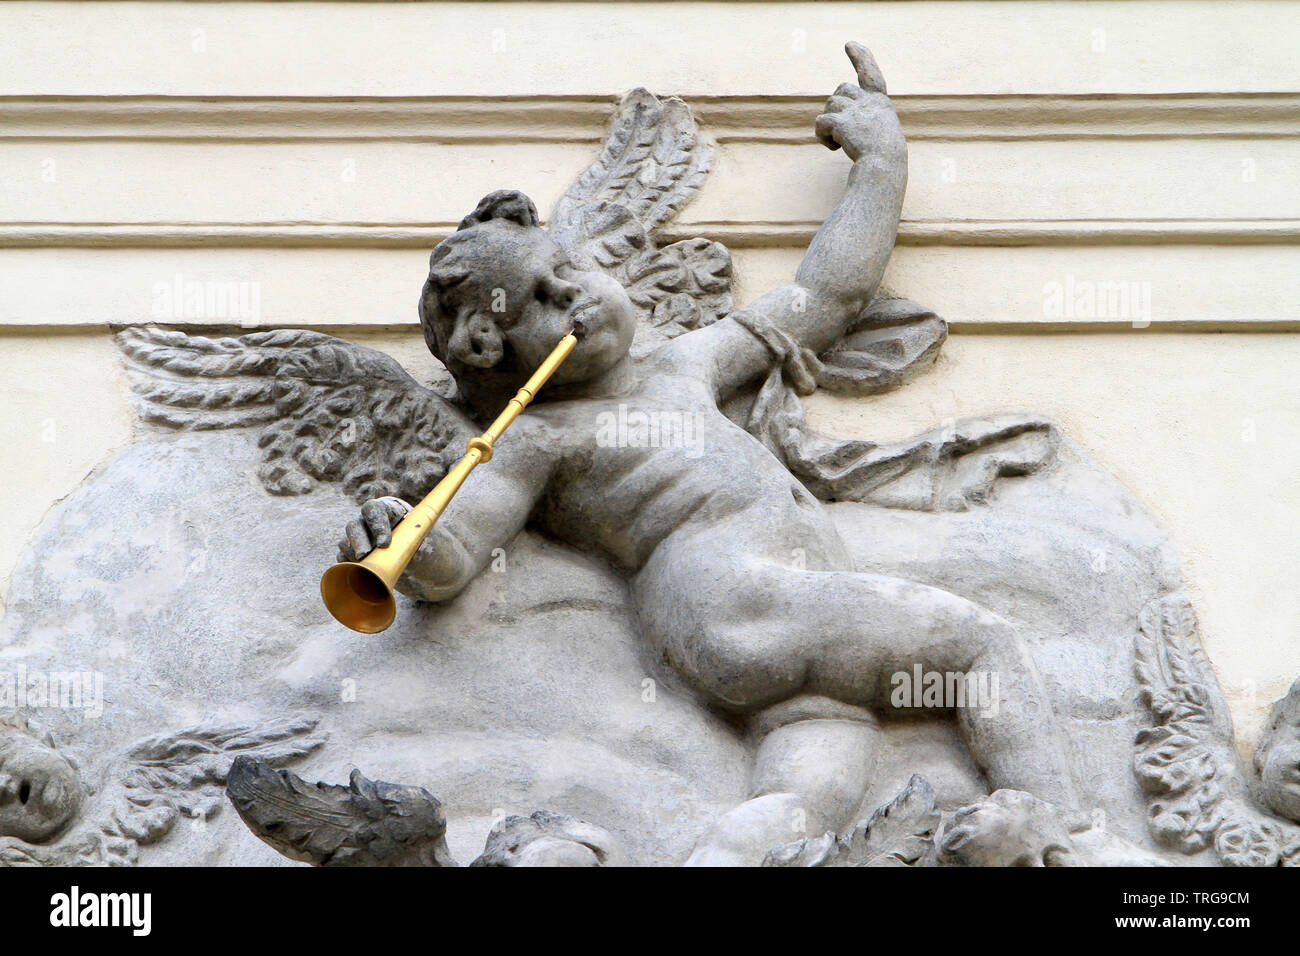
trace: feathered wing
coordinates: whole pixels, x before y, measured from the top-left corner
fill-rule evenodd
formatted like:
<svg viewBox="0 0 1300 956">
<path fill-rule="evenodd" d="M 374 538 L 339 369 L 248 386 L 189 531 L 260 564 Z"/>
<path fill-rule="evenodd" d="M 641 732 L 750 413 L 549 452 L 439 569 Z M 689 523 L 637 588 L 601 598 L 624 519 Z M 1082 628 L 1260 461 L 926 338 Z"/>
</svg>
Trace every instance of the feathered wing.
<svg viewBox="0 0 1300 956">
<path fill-rule="evenodd" d="M 122 331 L 116 338 L 127 359 L 128 373 L 144 419 L 168 428 L 189 430 L 258 427 L 262 461 L 257 474 L 270 494 L 293 495 L 310 492 L 319 482 L 336 483 L 358 501 L 390 494 L 418 501 L 454 463 L 476 430 L 468 418 L 441 395 L 416 383 L 396 361 L 383 353 L 319 333 L 299 330 L 264 331 L 231 338 L 211 338 L 143 326 Z"/>
<path fill-rule="evenodd" d="M 682 332 L 710 324 L 731 310 L 731 257 L 724 245 L 704 239 L 688 239 L 659 248 L 653 234 L 675 218 L 702 186 L 713 162 L 711 148 L 699 132 L 687 104 L 676 98 L 661 100 L 642 88 L 624 96 L 601 154 L 559 200 L 549 225 L 557 242 L 583 267 L 604 269 L 624 285 L 642 313 L 638 347 L 648 347 Z"/>
<path fill-rule="evenodd" d="M 923 510 L 961 510 L 986 497 L 1000 477 L 1033 473 L 1053 459 L 1055 435 L 1049 423 L 1026 417 L 963 421 L 894 445 L 828 439 L 806 428 L 798 397 L 819 387 L 854 395 L 869 395 L 895 388 L 932 365 L 947 334 L 947 323 L 932 311 L 882 291 L 844 337 L 827 352 L 776 368 L 762 388 L 738 396 L 728 413 L 767 445 L 814 493 L 827 500 L 849 499 Z M 644 352 L 670 338 L 710 324 L 733 310 L 731 253 L 719 243 L 696 237 L 658 248 L 653 233 L 671 221 L 702 187 L 711 165 L 711 150 L 682 100 L 658 98 L 639 88 L 623 98 L 602 152 L 559 201 L 550 220 L 554 237 L 580 264 L 605 270 L 624 285 L 643 314 L 633 351 Z"/>
</svg>

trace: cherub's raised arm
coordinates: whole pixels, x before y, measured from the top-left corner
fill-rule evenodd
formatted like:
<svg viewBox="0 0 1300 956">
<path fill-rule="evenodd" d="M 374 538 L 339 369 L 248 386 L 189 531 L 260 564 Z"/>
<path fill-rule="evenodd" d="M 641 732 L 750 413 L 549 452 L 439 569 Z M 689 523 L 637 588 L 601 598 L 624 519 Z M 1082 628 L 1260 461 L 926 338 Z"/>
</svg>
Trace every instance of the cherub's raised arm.
<svg viewBox="0 0 1300 956">
<path fill-rule="evenodd" d="M 770 367 L 774 351 L 797 346 L 818 353 L 834 344 L 875 295 L 895 240 L 907 178 L 906 143 L 878 66 L 865 46 L 851 42 L 845 47 L 857 74 L 858 84 L 843 83 L 828 100 L 825 112 L 816 120 L 816 134 L 830 149 L 843 149 L 853 162 L 845 194 L 814 238 L 791 285 L 771 291 L 731 317 L 680 339 L 680 354 L 708 364 L 708 373 L 722 394 L 742 385 Z"/>
</svg>

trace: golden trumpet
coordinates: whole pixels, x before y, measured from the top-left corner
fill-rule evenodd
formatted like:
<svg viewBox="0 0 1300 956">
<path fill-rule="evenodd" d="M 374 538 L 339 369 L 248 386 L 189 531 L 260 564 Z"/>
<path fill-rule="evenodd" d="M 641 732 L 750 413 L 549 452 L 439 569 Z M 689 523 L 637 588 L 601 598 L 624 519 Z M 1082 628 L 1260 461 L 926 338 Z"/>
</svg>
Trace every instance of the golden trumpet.
<svg viewBox="0 0 1300 956">
<path fill-rule="evenodd" d="M 576 347 L 577 337 L 571 331 L 558 344 L 485 432 L 467 442 L 467 452 L 424 499 L 393 528 L 390 545 L 372 551 L 360 562 L 339 562 L 325 572 L 320 583 L 321 594 L 327 610 L 342 624 L 360 633 L 373 634 L 387 629 L 396 617 L 395 584 L 470 473 L 480 464 L 491 460 L 494 444 L 532 400 L 538 391 Z"/>
</svg>

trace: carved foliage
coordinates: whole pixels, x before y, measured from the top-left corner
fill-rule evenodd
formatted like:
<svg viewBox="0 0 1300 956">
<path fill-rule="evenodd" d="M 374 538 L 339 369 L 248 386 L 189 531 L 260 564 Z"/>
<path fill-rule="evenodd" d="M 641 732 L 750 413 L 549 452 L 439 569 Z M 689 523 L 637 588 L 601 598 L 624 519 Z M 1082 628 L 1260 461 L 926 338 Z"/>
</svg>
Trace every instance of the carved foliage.
<svg viewBox="0 0 1300 956">
<path fill-rule="evenodd" d="M 1201 648 L 1194 611 L 1185 596 L 1175 595 L 1155 599 L 1143 609 L 1134 662 L 1142 699 L 1157 720 L 1156 726 L 1138 731 L 1134 767 L 1140 785 L 1149 796 L 1150 828 L 1158 843 L 1191 854 L 1211 846 L 1222 863 L 1233 866 L 1274 866 L 1280 861 L 1281 828 L 1248 805 L 1233 747 L 1231 726 L 1226 706 Z"/>
<path fill-rule="evenodd" d="M 322 783 L 310 784 L 288 771 L 279 771 L 261 761 L 241 756 L 231 768 L 226 792 L 243 821 L 255 835 L 290 858 L 320 866 L 455 866 L 445 843 L 446 821 L 440 802 L 423 788 L 373 781 L 354 769 L 347 787 Z"/>
<path fill-rule="evenodd" d="M 923 867 L 936 865 L 935 835 L 940 822 L 935 793 L 924 777 L 914 774 L 904 789 L 888 803 L 876 809 L 870 818 L 861 822 L 842 840 L 832 833 L 791 843 L 770 852 L 764 861 L 763 866 L 800 867 L 824 866 L 853 867 L 911 866 Z"/>
</svg>

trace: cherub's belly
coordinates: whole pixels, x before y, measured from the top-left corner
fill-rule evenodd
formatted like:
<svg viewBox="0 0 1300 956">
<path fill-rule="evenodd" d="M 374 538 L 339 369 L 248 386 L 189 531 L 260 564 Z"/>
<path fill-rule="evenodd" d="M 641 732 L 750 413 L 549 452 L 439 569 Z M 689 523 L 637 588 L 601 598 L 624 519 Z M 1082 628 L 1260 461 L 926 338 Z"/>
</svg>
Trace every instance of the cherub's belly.
<svg viewBox="0 0 1300 956">
<path fill-rule="evenodd" d="M 819 567 L 839 566 L 843 548 L 823 506 L 755 441 L 755 449 L 734 449 L 724 460 L 711 459 L 707 451 L 695 458 L 665 453 L 643 456 L 622 469 L 602 469 L 598 460 L 547 507 L 546 523 L 553 533 L 582 547 L 594 546 L 606 553 L 619 571 L 629 574 L 641 569 L 657 549 L 703 536 L 706 546 L 729 550 L 739 548 L 753 553 L 754 558 Z"/>
</svg>

